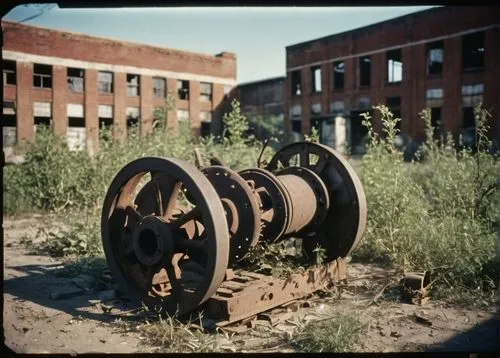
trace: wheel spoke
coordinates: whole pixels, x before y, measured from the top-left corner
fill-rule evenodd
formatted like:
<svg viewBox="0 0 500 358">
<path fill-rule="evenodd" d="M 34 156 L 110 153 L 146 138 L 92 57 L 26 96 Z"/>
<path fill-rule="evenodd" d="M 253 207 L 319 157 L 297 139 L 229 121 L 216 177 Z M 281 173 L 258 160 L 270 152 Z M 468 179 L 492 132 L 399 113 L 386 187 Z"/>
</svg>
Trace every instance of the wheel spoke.
<svg viewBox="0 0 500 358">
<path fill-rule="evenodd" d="M 311 167 L 311 171 L 312 170 L 317 174 L 319 175 L 326 167 L 328 163 L 328 159 L 323 156 L 318 154 L 318 160 L 316 164 Z"/>
<path fill-rule="evenodd" d="M 307 146 L 304 145 L 299 154 L 300 162 L 300 166 L 303 167 L 308 167 L 309 165 L 309 154 Z"/>
<path fill-rule="evenodd" d="M 175 273 L 174 267 L 173 266 L 171 262 L 168 262 L 164 267 L 167 273 L 168 278 L 172 288 L 173 293 L 176 294 L 181 294 L 183 290 L 181 283 Z"/>
<path fill-rule="evenodd" d="M 126 226 L 129 230 L 133 230 L 137 224 L 143 217 L 133 206 L 129 205 L 125 207 L 125 212 L 127 215 L 127 222 Z"/>
<path fill-rule="evenodd" d="M 188 222 L 192 220 L 196 220 L 201 218 L 201 211 L 197 206 L 190 211 L 188 213 L 184 214 L 177 218 L 177 219 L 173 220 L 169 223 L 172 228 L 175 229 L 179 228 Z"/>
</svg>

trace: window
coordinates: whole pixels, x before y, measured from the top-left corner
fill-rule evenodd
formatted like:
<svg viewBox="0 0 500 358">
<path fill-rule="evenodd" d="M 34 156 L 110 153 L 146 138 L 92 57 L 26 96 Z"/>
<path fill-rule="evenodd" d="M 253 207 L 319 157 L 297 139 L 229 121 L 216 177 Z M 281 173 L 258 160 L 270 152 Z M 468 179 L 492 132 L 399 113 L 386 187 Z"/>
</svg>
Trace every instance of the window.
<svg viewBox="0 0 500 358">
<path fill-rule="evenodd" d="M 393 114 L 394 119 L 395 118 L 401 118 L 401 110 L 400 112 L 401 106 L 401 97 L 388 97 L 386 100 L 386 104 L 389 109 Z M 397 122 L 396 127 L 398 129 L 400 129 L 401 124 L 401 120 Z"/>
<path fill-rule="evenodd" d="M 126 81 L 127 79 L 127 95 L 132 97 L 139 96 L 140 94 L 140 79 L 139 75 L 131 74 L 127 74 Z"/>
<path fill-rule="evenodd" d="M 189 82 L 184 80 L 177 80 L 177 85 L 178 99 L 183 100 L 189 100 Z"/>
<path fill-rule="evenodd" d="M 33 79 L 33 86 L 36 88 L 45 88 L 49 89 L 52 88 L 52 66 L 48 65 L 36 64 L 34 64 Z"/>
<path fill-rule="evenodd" d="M 371 101 L 369 97 L 363 96 L 361 97 L 359 97 L 357 101 L 357 109 L 360 110 L 370 110 L 371 108 Z"/>
<path fill-rule="evenodd" d="M 483 100 L 483 96 L 484 88 L 483 84 L 477 84 L 475 85 L 463 85 L 461 91 L 462 97 L 462 101 L 463 105 L 467 107 L 471 106 L 472 107 L 477 104 L 481 103 Z"/>
<path fill-rule="evenodd" d="M 318 93 L 316 92 L 321 92 L 321 68 L 320 66 L 316 66 L 311 68 L 312 86 L 313 92 Z"/>
<path fill-rule="evenodd" d="M 224 95 L 225 99 L 228 99 L 231 93 L 232 87 L 228 85 L 225 85 L 224 88 Z"/>
<path fill-rule="evenodd" d="M 402 53 L 401 49 L 392 50 L 387 52 L 387 81 L 390 83 L 401 82 L 402 80 L 403 72 Z"/>
<path fill-rule="evenodd" d="M 472 107 L 464 107 L 463 110 L 462 128 L 464 129 L 468 129 L 475 128 L 476 124 L 474 112 L 474 108 Z"/>
<path fill-rule="evenodd" d="M 344 103 L 343 101 L 337 101 L 330 104 L 330 113 L 343 113 L 345 108 Z"/>
<path fill-rule="evenodd" d="M 463 70 L 480 69 L 484 67 L 484 32 L 478 32 L 462 36 L 462 58 Z"/>
<path fill-rule="evenodd" d="M 333 88 L 336 89 L 343 89 L 344 87 L 344 63 L 343 61 L 333 62 Z"/>
<path fill-rule="evenodd" d="M 427 106 L 442 106 L 443 102 L 443 89 L 441 88 L 436 88 L 434 89 L 427 89 L 426 92 L 426 100 Z"/>
<path fill-rule="evenodd" d="M 68 90 L 72 92 L 84 92 L 84 71 L 83 69 L 71 68 L 67 68 L 67 76 Z"/>
<path fill-rule="evenodd" d="M 301 132 L 301 122 L 300 118 L 298 119 L 292 119 L 291 124 L 292 122 L 292 132 L 300 134 Z"/>
<path fill-rule="evenodd" d="M 427 69 L 428 75 L 441 75 L 443 70 L 443 58 L 444 56 L 443 41 L 437 41 L 427 45 Z"/>
<path fill-rule="evenodd" d="M 98 91 L 101 93 L 113 93 L 113 73 L 111 72 L 98 72 Z"/>
<path fill-rule="evenodd" d="M 200 101 L 209 102 L 213 101 L 212 100 L 212 84 L 210 83 L 202 83 L 204 82 L 200 83 Z"/>
<path fill-rule="evenodd" d="M 435 108 L 431 108 L 431 126 L 433 127 L 434 137 L 436 139 L 440 138 L 442 132 L 441 117 L 441 108 L 439 107 L 433 107 Z"/>
<path fill-rule="evenodd" d="M 138 126 L 139 124 L 140 111 L 138 107 L 126 107 L 127 127 L 129 128 Z"/>
<path fill-rule="evenodd" d="M 157 77 L 153 77 L 152 81 L 153 91 L 153 97 L 162 99 L 166 98 L 166 79 L 164 78 Z"/>
<path fill-rule="evenodd" d="M 301 95 L 302 90 L 301 81 L 301 74 L 300 70 L 295 71 L 291 72 L 291 92 L 292 96 L 295 95 Z"/>
<path fill-rule="evenodd" d="M 85 118 L 77 117 L 68 117 L 68 126 L 71 127 L 81 127 L 85 128 Z"/>
<path fill-rule="evenodd" d="M 16 85 L 16 62 L 14 61 L 3 60 L 3 85 Z"/>
<path fill-rule="evenodd" d="M 311 105 L 311 114 L 314 115 L 320 115 L 321 113 L 321 103 L 315 103 Z"/>
<path fill-rule="evenodd" d="M 371 60 L 370 56 L 364 56 L 359 58 L 359 82 L 360 86 L 370 86 L 371 84 Z"/>
<path fill-rule="evenodd" d="M 210 135 L 211 131 L 212 112 L 200 112 L 200 116 L 199 114 L 201 124 L 200 135 L 202 136 L 206 136 Z"/>
<path fill-rule="evenodd" d="M 177 110 L 177 120 L 180 121 L 189 121 L 189 110 Z"/>
</svg>

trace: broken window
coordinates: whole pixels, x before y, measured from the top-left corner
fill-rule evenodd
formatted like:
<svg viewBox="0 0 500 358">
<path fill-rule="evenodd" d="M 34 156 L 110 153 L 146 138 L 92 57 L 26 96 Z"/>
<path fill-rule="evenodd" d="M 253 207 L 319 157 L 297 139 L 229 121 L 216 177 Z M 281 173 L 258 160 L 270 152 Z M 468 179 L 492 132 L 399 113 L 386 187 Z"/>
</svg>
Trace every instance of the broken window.
<svg viewBox="0 0 500 358">
<path fill-rule="evenodd" d="M 209 102 L 213 101 L 212 100 L 212 84 L 210 83 L 202 83 L 204 82 L 200 83 L 200 101 Z"/>
<path fill-rule="evenodd" d="M 336 114 L 343 113 L 345 109 L 345 106 L 343 101 L 337 101 L 330 104 L 330 113 Z"/>
<path fill-rule="evenodd" d="M 443 64 L 444 54 L 443 41 L 437 41 L 431 43 L 427 45 L 427 57 L 428 55 L 427 63 L 428 75 L 441 75 L 443 70 Z"/>
<path fill-rule="evenodd" d="M 137 127 L 139 124 L 140 111 L 138 107 L 127 107 L 126 110 L 127 123 L 127 127 Z"/>
<path fill-rule="evenodd" d="M 183 100 L 189 100 L 189 81 L 183 80 L 177 80 L 177 85 L 178 99 Z"/>
<path fill-rule="evenodd" d="M 84 71 L 83 69 L 71 68 L 67 68 L 67 76 L 68 90 L 72 92 L 84 92 Z"/>
<path fill-rule="evenodd" d="M 153 97 L 162 99 L 166 98 L 166 79 L 164 78 L 157 77 L 153 77 L 152 81 L 153 93 Z"/>
<path fill-rule="evenodd" d="M 360 86 L 370 86 L 371 82 L 371 60 L 370 56 L 364 56 L 359 58 L 359 77 L 360 75 L 359 82 Z"/>
<path fill-rule="evenodd" d="M 51 123 L 51 118 L 49 117 L 45 117 L 35 116 L 34 118 L 35 130 L 37 126 L 44 126 L 49 127 Z"/>
<path fill-rule="evenodd" d="M 433 127 L 434 137 L 436 139 L 440 138 L 442 132 L 441 119 L 441 108 L 439 107 L 434 107 L 432 108 L 431 109 L 431 126 Z"/>
<path fill-rule="evenodd" d="M 483 100 L 484 85 L 482 84 L 478 84 L 474 85 L 463 85 L 461 90 L 462 98 L 462 104 L 467 107 L 471 106 L 471 107 L 482 102 Z"/>
<path fill-rule="evenodd" d="M 98 91 L 101 93 L 113 93 L 113 73 L 111 72 L 100 72 L 102 71 L 98 72 Z"/>
<path fill-rule="evenodd" d="M 85 118 L 79 117 L 68 117 L 68 126 L 71 127 L 85 127 Z"/>
<path fill-rule="evenodd" d="M 481 31 L 467 35 L 462 36 L 462 62 L 464 70 L 479 69 L 484 68 L 484 32 Z"/>
<path fill-rule="evenodd" d="M 393 114 L 393 118 L 401 118 L 401 97 L 388 97 L 386 100 L 386 104 L 389 109 Z M 401 120 L 399 120 L 396 125 L 396 129 L 400 129 L 401 125 Z"/>
<path fill-rule="evenodd" d="M 140 79 L 139 75 L 131 74 L 127 74 L 127 79 L 126 77 L 127 83 L 127 95 L 130 96 L 139 96 L 140 94 L 140 82 L 139 84 Z"/>
<path fill-rule="evenodd" d="M 211 129 L 212 113 L 210 112 L 200 112 L 199 116 L 201 124 L 200 133 L 201 136 L 207 136 L 211 134 Z"/>
<path fill-rule="evenodd" d="M 315 103 L 311 105 L 311 114 L 314 115 L 320 115 L 321 113 L 321 103 Z"/>
<path fill-rule="evenodd" d="M 316 66 L 311 68 L 312 86 L 313 92 L 321 92 L 321 68 L 320 66 Z"/>
<path fill-rule="evenodd" d="M 52 88 L 52 66 L 48 65 L 36 64 L 34 64 L 33 71 L 33 86 L 36 88 Z"/>
<path fill-rule="evenodd" d="M 402 54 L 402 49 L 396 49 L 387 52 L 387 80 L 389 83 L 402 82 L 403 71 Z"/>
<path fill-rule="evenodd" d="M 17 118 L 15 110 L 15 103 L 12 101 L 4 101 L 3 104 L 2 128 L 3 134 L 3 145 L 6 147 L 15 145 L 17 141 Z"/>
<path fill-rule="evenodd" d="M 333 88 L 336 89 L 343 89 L 344 87 L 344 63 L 343 61 L 333 62 Z"/>
<path fill-rule="evenodd" d="M 291 72 L 291 92 L 292 96 L 295 95 L 301 95 L 302 90 L 301 81 L 301 74 L 300 70 L 295 71 Z"/>
<path fill-rule="evenodd" d="M 3 73 L 3 85 L 16 85 L 16 63 L 15 61 L 3 60 L 3 67 L 2 65 Z"/>
</svg>

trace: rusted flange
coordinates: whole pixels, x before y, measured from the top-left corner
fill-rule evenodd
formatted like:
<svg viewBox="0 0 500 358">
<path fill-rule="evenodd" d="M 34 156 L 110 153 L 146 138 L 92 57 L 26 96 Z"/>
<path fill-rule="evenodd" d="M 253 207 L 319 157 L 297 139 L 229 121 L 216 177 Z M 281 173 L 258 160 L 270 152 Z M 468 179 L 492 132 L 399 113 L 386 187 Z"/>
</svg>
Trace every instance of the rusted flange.
<svg viewBox="0 0 500 358">
<path fill-rule="evenodd" d="M 246 181 L 251 182 L 260 198 L 261 204 L 261 226 L 261 238 L 268 242 L 273 242 L 281 237 L 290 224 L 291 216 L 291 203 L 289 195 L 283 185 L 275 175 L 268 171 L 263 169 L 256 168 L 252 169 L 243 170 L 238 173 Z"/>
<path fill-rule="evenodd" d="M 245 257 L 251 247 L 255 245 L 259 239 L 260 229 L 260 214 L 258 202 L 251 188 L 243 178 L 236 172 L 224 166 L 209 166 L 201 169 L 215 189 L 221 200 L 226 213 L 230 237 L 230 243 L 229 266 L 231 266 Z"/>
</svg>

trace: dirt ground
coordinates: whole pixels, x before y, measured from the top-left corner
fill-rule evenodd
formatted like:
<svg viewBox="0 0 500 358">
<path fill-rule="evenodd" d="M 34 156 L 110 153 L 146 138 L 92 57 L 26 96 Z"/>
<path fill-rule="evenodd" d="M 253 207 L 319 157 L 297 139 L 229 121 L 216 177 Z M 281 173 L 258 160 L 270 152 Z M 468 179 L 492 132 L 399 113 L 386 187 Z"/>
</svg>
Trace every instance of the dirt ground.
<svg viewBox="0 0 500 358">
<path fill-rule="evenodd" d="M 273 327 L 269 324 L 259 325 L 240 334 L 227 334 L 218 336 L 220 350 L 230 352 L 293 352 L 295 348 L 287 342 L 294 337 L 297 327 L 316 320 L 323 320 L 340 312 L 359 314 L 366 327 L 355 347 L 355 352 L 390 352 L 438 350 L 476 352 L 500 350 L 500 322 L 497 306 L 485 309 L 451 306 L 431 301 L 427 305 L 419 306 L 400 302 L 396 294 L 387 294 L 375 303 L 368 306 L 390 273 L 374 266 L 351 263 L 349 267 L 349 282 L 339 298 L 311 298 L 311 307 L 299 309 L 293 317 Z M 47 219 L 39 214 L 21 218 L 3 218 L 4 238 L 4 302 L 3 325 L 6 346 L 19 353 L 146 353 L 155 351 L 159 348 L 147 344 L 142 330 L 123 329 L 123 325 L 116 322 L 116 317 L 104 314 L 102 305 L 96 304 L 109 291 L 98 291 L 85 285 L 85 277 L 59 277 L 55 273 L 63 267 L 62 262 L 46 256 L 31 255 L 20 241 L 24 235 L 35 235 L 37 230 L 36 222 Z M 416 322 L 415 314 L 425 318 L 425 322 Z M 67 298 L 54 296 L 54 294 L 68 294 Z M 132 326 L 145 323 L 137 321 Z"/>
</svg>

